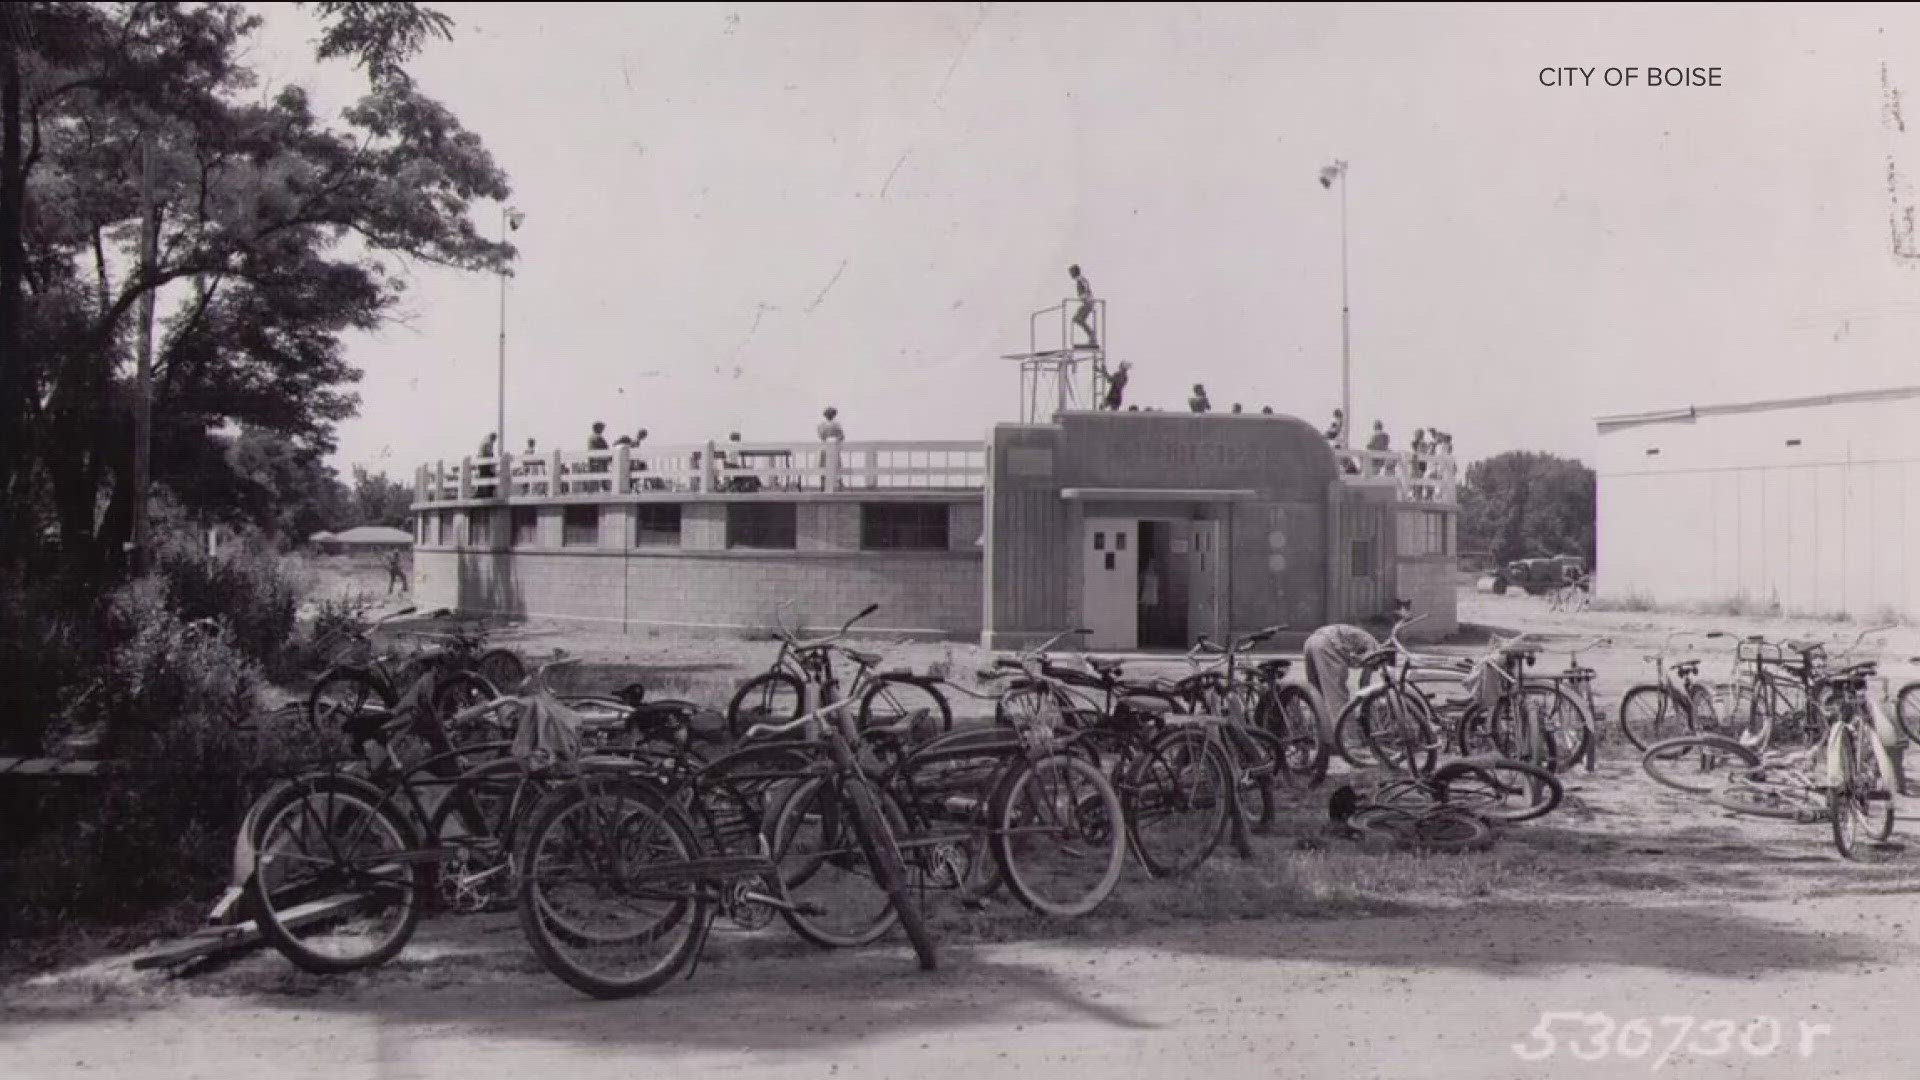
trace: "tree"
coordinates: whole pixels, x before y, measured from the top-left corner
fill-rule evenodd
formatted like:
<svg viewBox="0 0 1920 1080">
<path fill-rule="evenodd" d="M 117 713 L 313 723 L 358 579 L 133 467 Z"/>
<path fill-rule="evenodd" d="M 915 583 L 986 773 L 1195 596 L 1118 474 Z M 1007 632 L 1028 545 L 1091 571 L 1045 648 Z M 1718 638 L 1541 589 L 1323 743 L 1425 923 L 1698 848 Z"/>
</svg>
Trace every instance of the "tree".
<svg viewBox="0 0 1920 1080">
<path fill-rule="evenodd" d="M 166 290 L 154 361 L 154 481 L 188 490 L 207 488 L 197 470 L 230 459 L 216 433 L 235 425 L 288 442 L 288 461 L 331 450 L 333 426 L 358 408 L 349 386 L 360 377 L 342 358 L 341 334 L 378 327 L 401 299 L 400 264 L 415 262 L 468 270 L 500 271 L 515 254 L 511 246 L 483 239 L 468 215 L 475 200 L 505 200 L 508 184 L 478 138 L 407 80 L 402 66 L 429 37 L 446 36 L 451 21 L 416 4 L 320 3 L 320 56 L 353 58 L 369 73 L 370 91 L 334 125 L 315 117 L 303 92 L 290 87 L 266 102 L 244 98 L 254 79 L 239 61 L 260 19 L 234 4 L 22 3 L 5 5 L 0 40 L 0 560 L 17 559 L 43 519 L 57 524 L 63 551 L 83 565 L 107 563 L 131 534 L 131 316 L 143 296 Z M 153 153 L 161 255 L 149 272 L 139 268 L 142 145 Z"/>
<path fill-rule="evenodd" d="M 1499 563 L 1522 558 L 1563 554 L 1579 555 L 1592 567 L 1595 550 L 1595 472 L 1580 462 L 1540 453 L 1513 450 L 1469 465 L 1459 491 L 1462 546 L 1491 550 Z"/>
<path fill-rule="evenodd" d="M 411 530 L 412 520 L 411 509 L 414 493 L 410 487 L 390 479 L 383 473 L 375 474 L 360 466 L 355 466 L 351 516 L 353 521 L 342 523 L 353 525 L 381 525 Z"/>
</svg>

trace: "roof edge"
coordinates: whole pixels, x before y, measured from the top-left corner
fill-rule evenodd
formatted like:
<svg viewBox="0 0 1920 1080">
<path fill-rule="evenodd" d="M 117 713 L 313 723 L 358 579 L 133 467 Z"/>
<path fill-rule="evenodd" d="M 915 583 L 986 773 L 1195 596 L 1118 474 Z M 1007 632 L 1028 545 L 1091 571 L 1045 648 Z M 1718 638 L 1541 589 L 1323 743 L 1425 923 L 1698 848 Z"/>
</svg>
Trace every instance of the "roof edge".
<svg viewBox="0 0 1920 1080">
<path fill-rule="evenodd" d="M 1697 406 L 1638 413 L 1620 414 L 1596 417 L 1595 424 L 1599 433 L 1656 423 L 1692 421 L 1705 416 L 1738 414 L 1804 407 L 1867 402 L 1904 400 L 1920 397 L 1920 386 L 1907 386 L 1741 403 Z"/>
</svg>

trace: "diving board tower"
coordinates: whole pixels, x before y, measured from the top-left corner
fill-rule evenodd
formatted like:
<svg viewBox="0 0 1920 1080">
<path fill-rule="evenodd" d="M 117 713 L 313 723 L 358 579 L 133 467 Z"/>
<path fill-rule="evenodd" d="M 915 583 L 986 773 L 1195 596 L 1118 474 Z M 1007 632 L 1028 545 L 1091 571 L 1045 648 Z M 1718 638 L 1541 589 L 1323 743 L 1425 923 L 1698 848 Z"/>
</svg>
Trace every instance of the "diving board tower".
<svg viewBox="0 0 1920 1080">
<path fill-rule="evenodd" d="M 1048 423 L 1057 413 L 1099 408 L 1108 384 L 1106 358 L 1108 342 L 1105 300 L 1095 299 L 1092 323 L 1095 329 L 1097 345 L 1075 340 L 1082 334 L 1071 321 L 1082 301 L 1075 297 L 1030 315 L 1029 351 L 1004 355 L 1005 359 L 1020 361 L 1020 422 L 1028 424 Z M 1057 338 L 1051 329 L 1057 323 Z"/>
</svg>

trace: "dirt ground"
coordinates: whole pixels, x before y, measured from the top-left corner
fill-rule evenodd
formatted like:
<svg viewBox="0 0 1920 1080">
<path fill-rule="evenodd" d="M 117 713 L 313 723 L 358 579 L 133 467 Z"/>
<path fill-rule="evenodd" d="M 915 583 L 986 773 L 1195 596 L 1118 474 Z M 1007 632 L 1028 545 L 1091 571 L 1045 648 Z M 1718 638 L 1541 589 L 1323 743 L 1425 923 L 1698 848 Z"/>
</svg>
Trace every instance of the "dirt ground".
<svg viewBox="0 0 1920 1080">
<path fill-rule="evenodd" d="M 1132 869 L 1108 907 L 1085 921 L 1049 924 L 1003 903 L 984 911 L 936 910 L 943 969 L 921 974 L 897 939 L 868 950 L 820 954 L 782 928 L 718 936 L 696 974 L 645 999 L 601 1004 L 580 998 L 539 968 L 510 914 L 435 919 L 393 965 L 337 980 L 307 977 L 268 951 L 181 979 L 135 972 L 118 956 L 0 989 L 0 1056 L 8 1076 L 492 1078 L 541 1070 L 582 1080 L 606 1076 L 887 1077 L 1117 1076 L 1531 1078 L 1549 1075 L 1911 1078 L 1911 1002 L 1920 998 L 1915 936 L 1920 856 L 1898 844 L 1869 866 L 1836 856 L 1826 827 L 1736 818 L 1648 781 L 1630 755 L 1613 752 L 1595 773 L 1569 777 L 1570 805 L 1546 820 L 1512 828 L 1486 853 L 1422 856 L 1364 849 L 1322 834 L 1325 790 L 1300 797 L 1248 864 L 1222 850 L 1191 880 L 1151 883 Z M 1614 643 L 1589 654 L 1608 710 L 1670 629 L 1826 637 L 1844 648 L 1859 626 L 1631 613 L 1548 614 L 1541 599 L 1465 594 L 1461 620 L 1498 633 L 1529 631 L 1555 649 L 1604 635 Z M 532 625 L 505 634 L 532 654 L 560 646 L 594 661 L 577 678 L 600 685 L 635 675 L 672 694 L 719 703 L 736 679 L 772 659 L 767 642 L 596 637 Z M 886 645 L 890 661 L 969 670 L 983 658 L 967 645 Z M 1855 654 L 1881 657 L 1896 680 L 1920 648 L 1920 632 L 1902 627 Z M 1709 674 L 1724 674 L 1731 647 L 1706 642 Z M 1902 801 L 1899 840 L 1914 833 L 1914 808 Z M 1473 630 L 1449 650 L 1472 652 Z M 1549 1013 L 1551 1036 L 1530 1035 Z"/>
</svg>

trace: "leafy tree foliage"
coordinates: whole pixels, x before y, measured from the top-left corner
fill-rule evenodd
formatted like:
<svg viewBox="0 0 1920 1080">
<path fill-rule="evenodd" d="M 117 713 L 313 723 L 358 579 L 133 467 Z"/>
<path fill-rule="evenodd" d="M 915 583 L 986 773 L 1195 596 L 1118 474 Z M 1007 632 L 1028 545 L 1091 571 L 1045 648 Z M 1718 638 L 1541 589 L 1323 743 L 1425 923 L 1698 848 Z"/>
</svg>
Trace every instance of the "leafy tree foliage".
<svg viewBox="0 0 1920 1080">
<path fill-rule="evenodd" d="M 154 481 L 213 511 L 256 510 L 260 493 L 316 484 L 337 423 L 358 408 L 341 336 L 378 327 L 400 300 L 408 262 L 487 272 L 505 267 L 514 249 L 482 237 L 469 216 L 475 201 L 505 199 L 508 183 L 478 138 L 408 80 L 402 67 L 428 40 L 451 32 L 447 17 L 409 2 L 304 4 L 322 20 L 319 56 L 354 60 L 369 76 L 369 91 L 335 123 L 319 117 L 298 87 L 259 99 L 243 55 L 260 19 L 236 3 L 9 3 L 0 17 L 0 561 L 17 561 L 51 532 L 68 559 L 83 566 L 110 563 L 130 535 L 134 334 L 140 300 L 153 294 L 160 310 L 153 360 Z M 158 237 L 156 263 L 142 268 L 142 174 L 150 154 Z"/>
<path fill-rule="evenodd" d="M 1461 542 L 1462 549 L 1490 550 L 1501 564 L 1515 559 L 1566 554 L 1582 556 L 1592 567 L 1595 551 L 1595 473 L 1581 462 L 1544 453 L 1513 451 L 1473 463 L 1466 471 L 1459 493 Z"/>
</svg>

